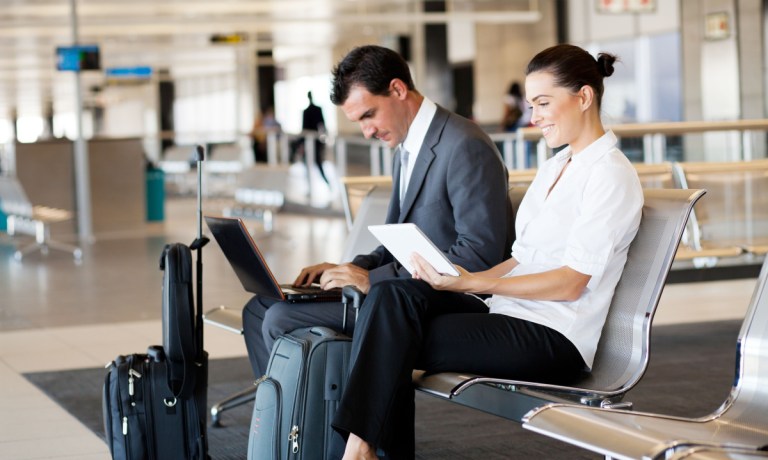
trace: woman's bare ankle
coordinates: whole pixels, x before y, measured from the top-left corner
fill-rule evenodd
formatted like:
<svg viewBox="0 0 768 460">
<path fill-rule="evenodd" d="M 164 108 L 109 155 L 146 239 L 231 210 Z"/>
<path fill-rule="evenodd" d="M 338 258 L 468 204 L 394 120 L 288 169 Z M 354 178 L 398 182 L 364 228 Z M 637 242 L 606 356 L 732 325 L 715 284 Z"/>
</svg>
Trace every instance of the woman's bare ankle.
<svg viewBox="0 0 768 460">
<path fill-rule="evenodd" d="M 352 433 L 350 433 L 342 460 L 376 460 L 379 458 L 375 455 L 375 451 L 372 446 L 356 435 Z"/>
</svg>

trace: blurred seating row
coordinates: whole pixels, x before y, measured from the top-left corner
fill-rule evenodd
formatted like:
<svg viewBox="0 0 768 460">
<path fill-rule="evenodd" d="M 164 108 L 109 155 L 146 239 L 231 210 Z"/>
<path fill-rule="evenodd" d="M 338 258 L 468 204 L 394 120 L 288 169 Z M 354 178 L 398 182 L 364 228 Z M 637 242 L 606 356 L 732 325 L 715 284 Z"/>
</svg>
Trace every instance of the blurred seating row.
<svg viewBox="0 0 768 460">
<path fill-rule="evenodd" d="M 0 211 L 6 220 L 5 224 L 6 232 L 11 236 L 18 234 L 31 235 L 35 237 L 35 241 L 14 251 L 14 258 L 20 262 L 27 253 L 38 250 L 45 254 L 51 249 L 72 253 L 76 261 L 80 261 L 83 253 L 79 247 L 52 240 L 50 236 L 50 225 L 72 219 L 74 215 L 70 210 L 32 204 L 16 176 L 6 175 L 0 175 Z"/>
<path fill-rule="evenodd" d="M 732 162 L 683 162 L 652 164 L 635 164 L 644 187 L 707 189 L 708 196 L 699 202 L 694 209 L 682 244 L 676 255 L 677 261 L 689 261 L 696 267 L 710 267 L 722 262 L 750 261 L 763 256 L 768 252 L 768 159 Z"/>
<path fill-rule="evenodd" d="M 204 182 L 206 196 L 224 195 L 231 196 L 240 172 L 246 169 L 243 157 L 243 150 L 238 144 L 218 144 L 211 147 L 209 156 L 204 163 L 205 173 L 210 180 Z M 181 195 L 197 193 L 196 174 L 193 170 L 195 164 L 194 159 L 195 146 L 171 146 L 165 150 L 163 157 L 158 166 L 164 171 L 165 175 L 168 192 Z"/>
<path fill-rule="evenodd" d="M 634 164 L 644 188 L 684 188 L 709 190 L 707 196 L 696 204 L 675 260 L 698 268 L 715 266 L 719 263 L 742 264 L 764 257 L 768 251 L 768 159 L 739 162 L 667 162 L 655 164 Z M 369 217 L 374 219 L 364 225 L 384 221 L 386 206 L 391 188 L 391 176 L 357 176 L 343 178 L 344 194 L 344 207 L 348 228 L 352 231 L 356 215 L 363 201 L 377 190 L 374 199 L 382 212 Z M 536 169 L 509 171 L 509 186 L 528 185 L 534 178 Z"/>
</svg>

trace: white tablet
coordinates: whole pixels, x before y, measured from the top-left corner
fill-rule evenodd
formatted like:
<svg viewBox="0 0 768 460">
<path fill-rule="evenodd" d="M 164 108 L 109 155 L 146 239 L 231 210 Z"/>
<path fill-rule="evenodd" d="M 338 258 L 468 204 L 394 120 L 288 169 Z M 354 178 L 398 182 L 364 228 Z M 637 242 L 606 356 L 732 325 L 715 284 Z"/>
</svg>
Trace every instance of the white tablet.
<svg viewBox="0 0 768 460">
<path fill-rule="evenodd" d="M 420 255 L 436 269 L 439 273 L 458 277 L 459 272 L 442 251 L 437 248 L 434 244 L 415 224 L 405 223 L 401 224 L 371 225 L 367 227 L 370 231 L 402 265 L 409 273 L 413 274 L 413 268 L 410 262 L 412 254 L 416 253 Z"/>
</svg>

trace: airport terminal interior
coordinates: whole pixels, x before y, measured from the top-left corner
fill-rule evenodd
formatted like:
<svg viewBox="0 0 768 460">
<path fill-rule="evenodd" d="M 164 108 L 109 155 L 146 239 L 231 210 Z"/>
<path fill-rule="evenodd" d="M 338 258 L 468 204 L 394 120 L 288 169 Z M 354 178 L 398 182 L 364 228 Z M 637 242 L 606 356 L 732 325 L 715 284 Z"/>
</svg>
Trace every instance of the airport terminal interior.
<svg viewBox="0 0 768 460">
<path fill-rule="evenodd" d="M 396 50 L 408 61 L 417 88 L 435 103 L 477 122 L 494 141 L 509 172 L 510 187 L 527 186 L 541 164 L 556 153 L 545 145 L 538 127 L 523 124 L 508 130 L 501 125 L 509 85 L 525 81 L 525 65 L 536 52 L 558 43 L 573 43 L 595 54 L 604 50 L 619 56 L 615 75 L 606 80 L 601 115 L 637 171 L 644 189 L 706 189 L 686 224 L 652 321 L 649 370 L 625 399 L 637 394 L 636 409 L 697 418 L 717 411 L 750 367 L 736 361 L 742 322 L 756 312 L 754 293 L 768 249 L 768 38 L 768 1 L 757 0 L 132 0 L 0 0 L 0 390 L 0 459 L 110 459 L 101 423 L 101 390 L 109 361 L 162 342 L 160 254 L 167 242 L 191 243 L 198 235 L 198 214 L 240 217 L 280 282 L 291 282 L 303 267 L 322 261 L 337 263 L 377 246 L 365 230 L 367 224 L 383 223 L 390 193 L 394 151 L 376 139 L 367 139 L 329 99 L 332 67 L 353 47 L 372 43 Z M 523 428 L 520 424 L 417 392 L 417 459 L 604 458 L 599 454 Z M 217 324 L 205 323 L 204 342 L 212 363 L 209 405 L 253 381 L 242 336 Z M 250 298 L 215 241 L 203 248 L 203 311 L 222 307 L 237 314 Z M 223 415 L 224 426 L 208 428 L 212 460 L 247 458 L 249 404 Z M 768 418 L 749 420 L 751 431 L 766 435 L 763 444 L 676 458 L 766 458 L 755 449 L 768 446 Z M 325 118 L 321 131 L 303 131 L 302 114 L 310 94 Z M 768 357 L 765 345 L 752 358 L 765 380 Z"/>
</svg>

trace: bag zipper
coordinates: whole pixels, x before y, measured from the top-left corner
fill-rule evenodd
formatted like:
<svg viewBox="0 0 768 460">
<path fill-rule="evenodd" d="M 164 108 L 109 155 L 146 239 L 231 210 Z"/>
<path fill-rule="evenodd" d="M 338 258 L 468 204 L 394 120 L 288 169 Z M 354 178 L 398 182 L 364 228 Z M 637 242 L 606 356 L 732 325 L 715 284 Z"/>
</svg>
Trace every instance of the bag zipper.
<svg viewBox="0 0 768 460">
<path fill-rule="evenodd" d="M 128 425 L 128 419 L 126 409 L 124 406 L 124 388 L 120 383 L 118 378 L 119 404 L 119 413 L 121 416 L 121 433 L 122 431 L 126 458 L 132 458 L 131 453 Z M 134 356 L 128 356 L 124 364 L 128 370 L 132 369 L 133 361 Z M 118 376 L 119 378 L 119 371 Z"/>
<path fill-rule="evenodd" d="M 300 448 L 300 437 L 301 435 L 300 428 L 304 413 L 303 409 L 304 405 L 304 395 L 306 392 L 301 390 L 306 389 L 308 374 L 306 365 L 302 365 L 298 380 L 300 385 L 297 388 L 298 394 L 295 400 L 294 404 L 291 429 L 288 436 L 289 446 L 289 455 L 297 456 Z M 311 345 L 304 339 L 297 339 L 293 338 L 301 347 L 303 364 L 307 364 L 309 357 L 309 350 Z"/>
<path fill-rule="evenodd" d="M 154 379 L 152 368 L 153 359 L 148 355 L 143 362 L 146 384 L 142 384 L 142 389 L 145 402 L 144 407 L 146 427 L 146 442 L 148 459 L 153 460 L 157 459 L 155 448 L 156 439 L 155 438 L 155 429 L 154 410 L 156 401 L 153 389 L 153 383 Z"/>
</svg>

